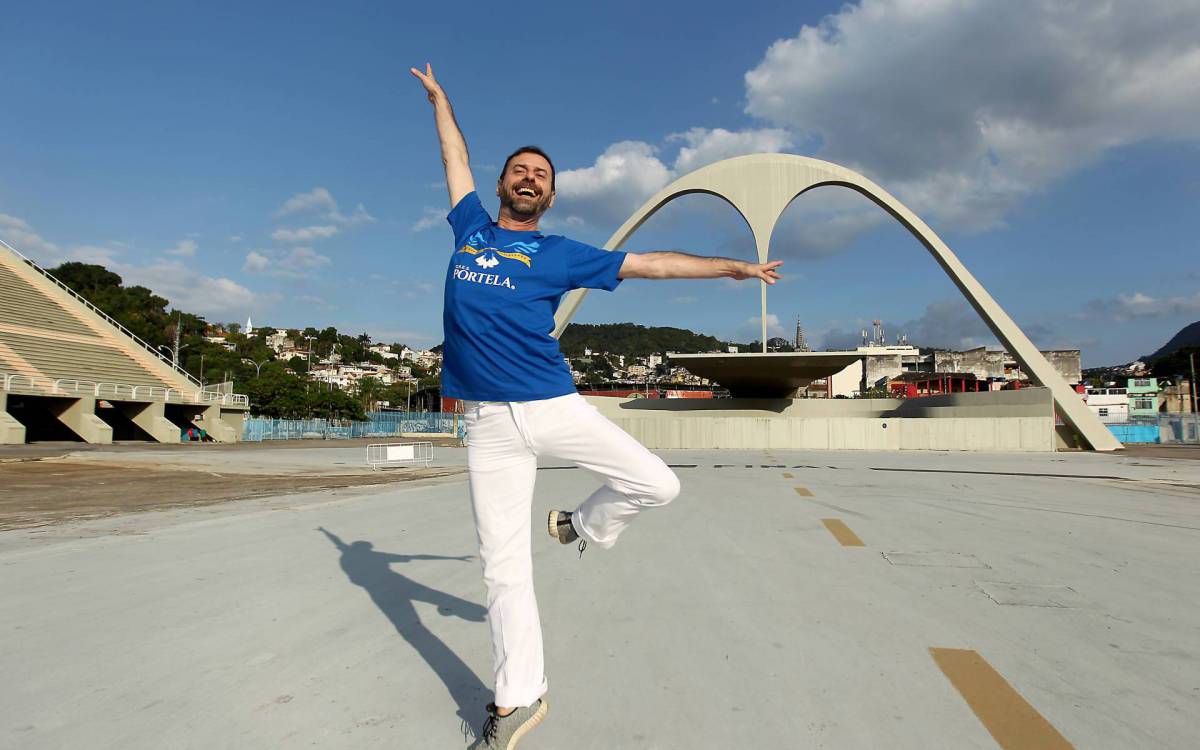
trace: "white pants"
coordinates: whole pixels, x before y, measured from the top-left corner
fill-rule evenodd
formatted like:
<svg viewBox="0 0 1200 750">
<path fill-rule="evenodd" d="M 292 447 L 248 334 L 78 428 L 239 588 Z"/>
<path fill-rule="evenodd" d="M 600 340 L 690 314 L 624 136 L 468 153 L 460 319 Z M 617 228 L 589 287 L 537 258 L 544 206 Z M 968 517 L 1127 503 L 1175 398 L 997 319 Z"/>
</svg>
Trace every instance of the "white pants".
<svg viewBox="0 0 1200 750">
<path fill-rule="evenodd" d="M 496 705 L 507 708 L 531 705 L 546 692 L 541 630 L 533 584 L 531 550 L 531 507 L 539 455 L 570 461 L 600 477 L 605 483 L 582 502 L 571 519 L 576 530 L 589 544 L 609 549 L 636 514 L 647 508 L 664 505 L 679 494 L 679 480 L 661 459 L 607 419 L 577 393 L 549 399 L 523 402 L 465 402 L 470 494 L 478 534 L 494 660 Z"/>
</svg>

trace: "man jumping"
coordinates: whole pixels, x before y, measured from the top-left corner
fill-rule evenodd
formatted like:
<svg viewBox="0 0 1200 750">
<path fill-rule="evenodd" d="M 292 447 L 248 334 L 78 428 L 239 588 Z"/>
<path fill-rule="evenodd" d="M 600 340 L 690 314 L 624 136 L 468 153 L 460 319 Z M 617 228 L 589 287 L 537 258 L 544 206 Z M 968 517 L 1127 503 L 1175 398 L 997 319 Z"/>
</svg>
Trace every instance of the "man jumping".
<svg viewBox="0 0 1200 750">
<path fill-rule="evenodd" d="M 610 548 L 639 511 L 667 504 L 679 493 L 679 480 L 663 461 L 602 415 L 578 394 L 553 332 L 555 310 L 566 291 L 581 288 L 614 290 L 623 279 L 719 278 L 756 279 L 775 284 L 780 260 L 764 264 L 674 252 L 629 253 L 605 250 L 537 230 L 540 219 L 555 201 L 555 169 L 548 155 L 534 145 L 519 148 L 506 159 L 495 188 L 500 201 L 499 221 L 493 222 L 476 193 L 466 145 L 447 97 L 427 63 L 424 71 L 412 68 L 433 105 L 451 208 L 448 218 L 455 242 L 445 283 L 442 394 L 464 401 L 470 493 L 483 569 L 494 662 L 495 696 L 477 746 L 511 750 L 547 713 L 542 637 L 532 578 L 530 517 L 538 456 L 565 459 L 604 478 L 604 484 L 572 511 L 551 511 L 547 531 L 560 542 Z"/>
</svg>

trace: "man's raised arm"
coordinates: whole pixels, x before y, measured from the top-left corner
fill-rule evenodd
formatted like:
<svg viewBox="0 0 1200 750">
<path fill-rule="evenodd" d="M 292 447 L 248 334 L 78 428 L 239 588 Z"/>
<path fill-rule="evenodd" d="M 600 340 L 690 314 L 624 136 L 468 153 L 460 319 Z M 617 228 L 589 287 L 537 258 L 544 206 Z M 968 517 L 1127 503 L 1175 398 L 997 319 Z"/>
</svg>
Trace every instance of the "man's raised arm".
<svg viewBox="0 0 1200 750">
<path fill-rule="evenodd" d="M 421 81 L 434 108 L 436 125 L 439 137 L 451 209 L 465 196 L 475 190 L 473 178 L 469 165 L 469 156 L 465 140 L 456 121 L 448 98 L 432 72 L 431 65 L 427 63 L 424 73 L 415 68 L 410 69 L 411 73 Z"/>
</svg>

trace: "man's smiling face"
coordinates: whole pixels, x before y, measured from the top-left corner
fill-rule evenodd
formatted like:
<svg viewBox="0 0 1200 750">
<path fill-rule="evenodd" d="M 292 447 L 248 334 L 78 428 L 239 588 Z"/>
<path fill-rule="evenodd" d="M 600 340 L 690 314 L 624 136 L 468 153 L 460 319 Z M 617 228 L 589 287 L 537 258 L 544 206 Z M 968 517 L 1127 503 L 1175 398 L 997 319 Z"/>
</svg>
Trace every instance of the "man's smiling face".
<svg viewBox="0 0 1200 750">
<path fill-rule="evenodd" d="M 552 206 L 554 198 L 552 167 L 549 161 L 540 155 L 530 152 L 523 152 L 513 157 L 497 183 L 497 192 L 502 206 L 517 217 L 526 218 L 538 217 Z"/>
</svg>

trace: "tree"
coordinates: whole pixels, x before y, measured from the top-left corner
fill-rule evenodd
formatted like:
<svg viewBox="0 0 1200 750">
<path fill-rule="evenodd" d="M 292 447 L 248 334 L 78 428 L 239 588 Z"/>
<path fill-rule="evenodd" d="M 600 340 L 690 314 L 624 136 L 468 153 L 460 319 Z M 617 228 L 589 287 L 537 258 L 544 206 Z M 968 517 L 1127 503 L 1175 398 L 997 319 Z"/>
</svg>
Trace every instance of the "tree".
<svg viewBox="0 0 1200 750">
<path fill-rule="evenodd" d="M 98 265 L 69 262 L 49 270 L 51 274 L 118 322 L 135 335 L 154 346 L 171 344 L 167 331 L 171 323 L 165 310 L 168 300 L 141 286 L 124 287 L 122 277 Z"/>
<path fill-rule="evenodd" d="M 1191 379 L 1191 363 L 1189 359 L 1189 354 L 1200 363 L 1200 346 L 1193 346 L 1189 345 L 1179 347 L 1169 355 L 1161 356 L 1152 363 L 1151 368 L 1152 375 L 1158 378 L 1174 380 L 1177 376 L 1187 379 Z M 1196 364 L 1199 369 L 1200 364 Z"/>
<path fill-rule="evenodd" d="M 265 370 L 261 376 L 246 383 L 244 390 L 249 399 L 252 413 L 257 415 L 276 418 L 296 419 L 309 417 L 312 409 L 306 389 L 306 383 L 298 377 L 286 374 L 280 370 Z"/>
<path fill-rule="evenodd" d="M 379 400 L 380 393 L 382 392 L 382 385 L 379 380 L 373 377 L 363 377 L 359 379 L 356 390 L 364 411 L 370 411 L 374 401 Z"/>
</svg>

